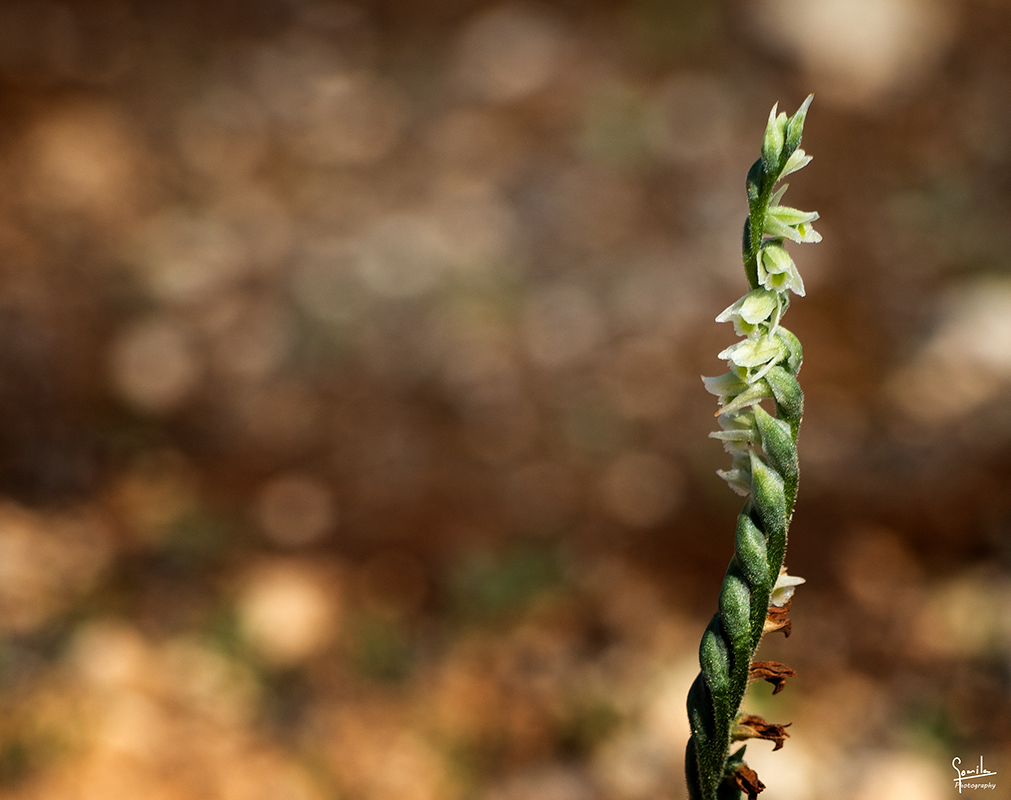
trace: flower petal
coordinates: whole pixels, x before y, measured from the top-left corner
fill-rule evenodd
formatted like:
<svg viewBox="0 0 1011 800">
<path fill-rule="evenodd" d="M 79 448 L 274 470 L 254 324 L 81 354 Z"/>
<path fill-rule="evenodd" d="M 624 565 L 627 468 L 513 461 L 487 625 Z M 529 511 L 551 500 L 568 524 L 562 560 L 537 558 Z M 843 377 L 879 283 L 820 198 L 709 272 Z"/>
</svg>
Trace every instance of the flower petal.
<svg viewBox="0 0 1011 800">
<path fill-rule="evenodd" d="M 787 574 L 786 569 L 783 568 L 773 588 L 770 598 L 770 605 L 780 607 L 784 606 L 792 597 L 797 586 L 806 582 L 806 580 L 800 577 Z"/>
<path fill-rule="evenodd" d="M 756 332 L 758 324 L 765 321 L 780 309 L 781 301 L 776 293 L 763 288 L 759 288 L 747 294 L 725 310 L 715 318 L 717 322 L 733 321 L 737 335 L 746 336 L 752 336 Z"/>
<path fill-rule="evenodd" d="M 805 223 L 802 223 L 796 226 L 796 230 L 800 237 L 798 241 L 801 243 L 819 243 L 822 239 L 821 235 L 814 230 L 811 226 Z"/>
<path fill-rule="evenodd" d="M 772 396 L 770 387 L 765 381 L 761 381 L 755 377 L 752 384 L 746 391 L 742 392 L 724 405 L 715 416 L 728 416 L 736 414 L 746 408 Z M 777 363 L 773 360 L 769 365 Z"/>
<path fill-rule="evenodd" d="M 740 302 L 739 315 L 747 322 L 754 325 L 764 321 L 769 318 L 779 305 L 779 300 L 776 293 L 760 288 L 753 291 L 744 296 Z"/>
<path fill-rule="evenodd" d="M 748 389 L 748 383 L 743 380 L 734 372 L 728 372 L 719 376 L 711 377 L 702 377 L 705 388 L 708 392 L 721 398 L 721 401 L 729 397 L 735 396 Z"/>
<path fill-rule="evenodd" d="M 768 214 L 786 225 L 793 226 L 801 223 L 814 221 L 819 218 L 818 212 L 807 212 L 787 206 L 777 205 L 768 207 Z"/>
<path fill-rule="evenodd" d="M 811 162 L 812 157 L 806 154 L 804 150 L 797 148 L 787 161 L 781 174 L 780 178 L 784 177 L 801 169 Z"/>
<path fill-rule="evenodd" d="M 777 341 L 768 336 L 755 339 L 747 339 L 735 344 L 721 352 L 718 357 L 732 361 L 735 365 L 743 367 L 757 367 L 765 364 L 777 358 L 781 353 L 781 349 Z"/>
<path fill-rule="evenodd" d="M 760 283 L 768 289 L 777 292 L 784 292 L 789 290 L 801 296 L 805 295 L 805 290 L 801 276 L 788 252 L 779 244 L 773 242 L 767 244 L 762 248 L 759 261 L 758 278 Z"/>
<path fill-rule="evenodd" d="M 805 222 L 793 227 L 784 223 L 776 217 L 771 215 L 766 218 L 765 234 L 778 238 L 784 238 L 799 243 L 815 243 L 821 241 L 821 236 Z"/>
<path fill-rule="evenodd" d="M 751 492 L 751 473 L 743 470 L 735 469 L 730 470 L 717 470 L 716 474 L 727 482 L 730 488 L 736 493 L 742 496 L 748 496 Z"/>
</svg>

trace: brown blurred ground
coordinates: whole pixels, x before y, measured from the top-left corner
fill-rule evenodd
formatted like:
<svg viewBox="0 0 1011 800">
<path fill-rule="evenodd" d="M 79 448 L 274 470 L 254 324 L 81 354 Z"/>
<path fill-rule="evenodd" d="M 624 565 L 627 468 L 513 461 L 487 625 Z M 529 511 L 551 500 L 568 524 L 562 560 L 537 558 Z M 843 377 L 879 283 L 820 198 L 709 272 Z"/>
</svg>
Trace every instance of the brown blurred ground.
<svg viewBox="0 0 1011 800">
<path fill-rule="evenodd" d="M 761 742 L 748 750 L 772 798 L 941 798 L 953 793 L 951 758 L 997 770 L 995 797 L 1011 797 L 1011 489 L 1005 468 L 1011 410 L 1011 8 L 992 0 L 521 2 L 39 2 L 0 2 L 0 797 L 19 798 L 265 798 L 375 800 L 654 800 L 683 796 L 684 698 L 731 546 L 738 501 L 713 473 L 727 459 L 708 434 L 715 406 L 697 376 L 723 371 L 714 355 L 734 338 L 712 318 L 744 291 L 738 244 L 746 207 L 742 183 L 773 101 L 791 113 L 810 90 L 816 93 L 804 140 L 816 160 L 793 180 L 792 204 L 820 211 L 823 244 L 795 252 L 808 289 L 786 321 L 806 345 L 802 483 L 788 561 L 808 581 L 793 604 L 794 635 L 762 647 L 800 672 L 782 695 L 757 686 L 748 709 L 793 726 L 782 753 Z"/>
</svg>

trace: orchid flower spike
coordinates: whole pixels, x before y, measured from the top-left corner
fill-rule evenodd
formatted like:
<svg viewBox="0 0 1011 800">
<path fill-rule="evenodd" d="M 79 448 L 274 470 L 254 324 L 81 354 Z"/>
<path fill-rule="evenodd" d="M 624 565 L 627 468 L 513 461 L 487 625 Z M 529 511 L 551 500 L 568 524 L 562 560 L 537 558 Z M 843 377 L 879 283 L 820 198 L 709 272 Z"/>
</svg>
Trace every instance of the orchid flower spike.
<svg viewBox="0 0 1011 800">
<path fill-rule="evenodd" d="M 749 290 L 715 318 L 719 322 L 731 322 L 739 339 L 717 355 L 727 363 L 726 373 L 703 379 L 706 390 L 717 397 L 719 430 L 712 433 L 731 457 L 730 468 L 717 471 L 733 491 L 748 498 L 738 518 L 734 554 L 720 593 L 719 610 L 703 635 L 699 650 L 700 672 L 688 694 L 688 711 L 691 733 L 686 752 L 686 775 L 691 800 L 738 799 L 742 790 L 753 800 L 765 786 L 744 762 L 744 746 L 731 753 L 731 743 L 750 739 L 769 740 L 779 749 L 788 737 L 784 726 L 739 711 L 749 679 L 770 680 L 779 692 L 794 670 L 777 662 L 753 660 L 763 633 L 777 630 L 789 634 L 788 610 L 793 593 L 805 579 L 787 574 L 783 564 L 799 476 L 797 441 L 803 410 L 803 395 L 797 377 L 803 359 L 800 341 L 781 324 L 792 298 L 806 295 L 805 284 L 788 246 L 819 242 L 822 236 L 812 227 L 819 214 L 782 205 L 787 184 L 777 185 L 782 178 L 805 167 L 812 159 L 800 146 L 804 123 L 812 98 L 808 97 L 792 117 L 773 108 L 762 140 L 761 155 L 749 171 L 746 185 L 749 208 L 744 230 L 743 257 Z"/>
</svg>

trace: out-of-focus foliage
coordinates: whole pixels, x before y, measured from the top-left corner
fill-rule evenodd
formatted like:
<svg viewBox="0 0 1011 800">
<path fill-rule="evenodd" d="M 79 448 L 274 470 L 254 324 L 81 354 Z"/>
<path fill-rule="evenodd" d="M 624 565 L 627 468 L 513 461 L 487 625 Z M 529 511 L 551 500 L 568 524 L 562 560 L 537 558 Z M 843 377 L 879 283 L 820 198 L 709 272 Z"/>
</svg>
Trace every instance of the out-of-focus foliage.
<svg viewBox="0 0 1011 800">
<path fill-rule="evenodd" d="M 695 631 L 712 612 L 736 505 L 714 473 L 724 456 L 709 438 L 713 407 L 699 380 L 732 337 L 711 319 L 739 294 L 743 174 L 753 159 L 755 125 L 775 100 L 793 108 L 812 90 L 819 106 L 805 133 L 816 158 L 794 190 L 798 206 L 819 208 L 825 243 L 804 262 L 808 298 L 790 316 L 806 347 L 803 471 L 789 564 L 809 581 L 794 606 L 789 662 L 800 674 L 776 703 L 795 735 L 771 761 L 754 745 L 748 759 L 782 798 L 935 798 L 950 790 L 950 759 L 985 757 L 1007 797 L 1011 730 L 1011 637 L 1007 390 L 1011 380 L 1011 151 L 1009 11 L 989 0 L 506 2 L 172 2 L 13 0 L 0 4 L 0 796 L 15 798 L 288 798 L 578 800 L 683 797 L 684 693 L 697 668 Z M 761 714 L 766 686 L 747 702 Z"/>
</svg>

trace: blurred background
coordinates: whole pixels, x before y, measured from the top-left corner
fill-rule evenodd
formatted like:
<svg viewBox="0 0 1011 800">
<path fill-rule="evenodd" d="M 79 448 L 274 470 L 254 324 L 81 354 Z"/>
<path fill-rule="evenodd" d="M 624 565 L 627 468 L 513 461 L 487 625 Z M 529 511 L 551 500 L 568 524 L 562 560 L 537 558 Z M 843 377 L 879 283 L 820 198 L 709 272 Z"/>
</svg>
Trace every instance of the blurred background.
<svg viewBox="0 0 1011 800">
<path fill-rule="evenodd" d="M 998 772 L 990 797 L 1011 797 L 1011 403 L 1011 7 L 1000 0 L 515 0 L 316 1 L 2 0 L 0 33 L 0 797 L 21 799 L 430 800 L 660 800 L 684 797 L 685 691 L 697 671 L 697 642 L 715 607 L 740 502 L 713 473 L 729 459 L 710 438 L 715 403 L 698 378 L 725 371 L 715 355 L 736 337 L 712 319 L 745 291 L 739 248 L 746 176 L 774 101 L 790 114 L 814 91 L 804 144 L 816 160 L 791 180 L 790 205 L 819 210 L 824 243 L 792 249 L 808 287 L 786 320 L 806 346 L 801 488 L 787 562 L 808 581 L 794 600 L 792 637 L 771 636 L 759 652 L 800 673 L 773 701 L 768 684 L 753 685 L 747 709 L 793 727 L 782 752 L 756 741 L 747 750 L 772 799 L 933 800 L 954 794 L 952 758 Z"/>
</svg>

